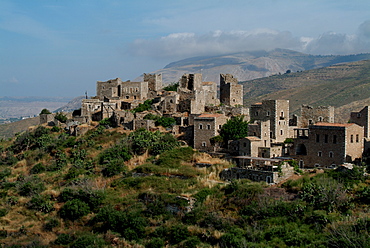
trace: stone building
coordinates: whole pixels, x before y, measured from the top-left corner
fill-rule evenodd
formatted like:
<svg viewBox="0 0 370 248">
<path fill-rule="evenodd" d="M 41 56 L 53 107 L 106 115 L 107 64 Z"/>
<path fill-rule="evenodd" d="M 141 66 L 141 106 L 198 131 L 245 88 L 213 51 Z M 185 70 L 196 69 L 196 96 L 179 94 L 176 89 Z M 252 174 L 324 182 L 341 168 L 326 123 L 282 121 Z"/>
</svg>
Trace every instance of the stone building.
<svg viewBox="0 0 370 248">
<path fill-rule="evenodd" d="M 290 135 L 289 128 L 289 100 L 263 100 L 262 103 L 258 103 L 254 104 L 250 107 L 250 119 L 257 121 L 270 121 L 270 143 L 274 143 L 283 142 Z"/>
<path fill-rule="evenodd" d="M 350 115 L 350 122 L 352 123 L 356 123 L 356 124 L 361 126 L 364 127 L 364 137 L 368 139 L 369 137 L 370 139 L 370 110 L 369 106 L 365 106 L 363 109 L 358 112 L 351 112 Z"/>
<path fill-rule="evenodd" d="M 151 98 L 152 98 L 156 97 L 163 87 L 162 82 L 162 74 L 150 74 L 144 73 L 143 80 L 144 82 L 148 82 L 148 89 L 149 93 L 148 97 Z"/>
<path fill-rule="evenodd" d="M 188 112 L 191 114 L 200 114 L 204 112 L 205 106 L 205 98 L 204 91 L 202 85 L 202 74 L 184 74 L 180 80 L 179 85 L 177 92 L 179 95 L 179 102 L 177 108 L 177 112 Z"/>
<path fill-rule="evenodd" d="M 238 84 L 238 82 L 237 78 L 235 78 L 230 74 L 220 74 L 220 102 L 223 104 L 231 106 L 242 105 L 243 105 L 243 85 Z"/>
<path fill-rule="evenodd" d="M 210 138 L 214 137 L 218 135 L 221 128 L 227 121 L 229 118 L 222 114 L 209 114 L 205 113 L 194 118 L 194 148 L 203 151 L 213 151 L 214 147 L 211 145 Z"/>
<path fill-rule="evenodd" d="M 107 99 L 112 100 L 146 100 L 148 97 L 149 88 L 148 87 L 148 82 L 129 82 L 131 81 L 124 82 L 119 78 L 106 81 L 98 81 L 96 90 L 98 99 L 102 101 Z"/>
<path fill-rule="evenodd" d="M 334 107 L 332 106 L 324 106 L 312 107 L 307 105 L 303 105 L 302 104 L 301 109 L 300 127 L 306 128 L 310 125 L 312 125 L 318 122 L 334 123 Z"/>
<path fill-rule="evenodd" d="M 205 105 L 208 106 L 217 106 L 220 104 L 220 100 L 217 97 L 217 86 L 215 82 L 202 82 L 202 86 L 204 93 L 205 101 Z"/>
<path fill-rule="evenodd" d="M 364 144 L 364 134 L 363 127 L 353 123 L 346 124 L 332 123 L 317 123 L 314 125 L 310 125 L 308 129 L 296 129 L 296 134 L 294 138 L 294 143 L 292 147 L 291 155 L 298 161 L 301 167 L 334 167 L 347 162 L 355 162 L 361 158 Z"/>
</svg>

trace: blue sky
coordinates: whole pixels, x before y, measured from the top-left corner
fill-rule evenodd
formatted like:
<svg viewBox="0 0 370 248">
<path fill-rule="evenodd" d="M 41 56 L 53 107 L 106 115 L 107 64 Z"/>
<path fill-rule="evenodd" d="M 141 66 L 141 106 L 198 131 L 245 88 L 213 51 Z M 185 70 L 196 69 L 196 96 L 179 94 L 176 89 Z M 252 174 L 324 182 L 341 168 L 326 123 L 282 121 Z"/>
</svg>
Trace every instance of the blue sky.
<svg viewBox="0 0 370 248">
<path fill-rule="evenodd" d="M 94 96 L 96 82 L 118 77 L 124 80 L 132 80 L 144 73 L 155 71 L 174 61 L 200 55 L 215 55 L 232 52 L 264 49 L 285 48 L 313 54 L 346 54 L 370 52 L 370 0 L 364 0 L 309 0 L 185 0 L 53 0 L 0 0 L 0 96 L 64 96 L 71 97 L 83 95 L 85 91 Z"/>
</svg>

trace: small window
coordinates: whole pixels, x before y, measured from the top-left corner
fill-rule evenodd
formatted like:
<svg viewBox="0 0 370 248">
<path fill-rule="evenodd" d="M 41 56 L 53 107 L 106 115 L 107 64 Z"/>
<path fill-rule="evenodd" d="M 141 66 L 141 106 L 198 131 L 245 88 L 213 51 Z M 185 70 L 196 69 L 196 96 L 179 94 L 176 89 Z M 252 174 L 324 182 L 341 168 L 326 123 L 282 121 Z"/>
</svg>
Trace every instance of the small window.
<svg viewBox="0 0 370 248">
<path fill-rule="evenodd" d="M 210 130 L 211 129 L 211 125 L 209 124 L 207 124 L 207 129 Z"/>
<path fill-rule="evenodd" d="M 270 112 L 268 111 L 267 110 L 266 116 L 270 116 Z"/>
<path fill-rule="evenodd" d="M 284 117 L 284 112 L 282 110 L 281 115 L 281 117 Z"/>
<path fill-rule="evenodd" d="M 357 113 L 357 118 L 361 118 L 361 113 Z"/>
<path fill-rule="evenodd" d="M 244 141 L 243 146 L 246 147 L 247 145 L 246 141 L 245 143 Z"/>
<path fill-rule="evenodd" d="M 223 128 L 222 127 L 222 125 L 219 125 L 219 129 Z"/>
<path fill-rule="evenodd" d="M 255 112 L 255 116 L 258 116 L 258 112 Z"/>
<path fill-rule="evenodd" d="M 322 152 L 320 150 L 318 153 L 318 157 L 322 157 Z"/>
<path fill-rule="evenodd" d="M 334 154 L 331 150 L 329 153 L 329 157 L 332 158 L 333 158 Z"/>
<path fill-rule="evenodd" d="M 311 119 L 309 119 L 309 125 L 312 125 L 313 124 L 313 120 Z"/>
<path fill-rule="evenodd" d="M 199 128 L 200 130 L 203 129 L 203 125 L 201 124 L 199 124 Z"/>
<path fill-rule="evenodd" d="M 280 135 L 283 135 L 283 130 L 280 130 Z"/>
<path fill-rule="evenodd" d="M 202 142 L 202 147 L 206 147 L 206 142 Z"/>
<path fill-rule="evenodd" d="M 322 122 L 323 121 L 323 117 L 319 116 L 318 119 L 319 122 Z"/>
<path fill-rule="evenodd" d="M 353 143 L 353 138 L 354 138 L 352 134 L 350 137 L 350 142 Z"/>
<path fill-rule="evenodd" d="M 337 135 L 333 135 L 333 144 L 336 144 L 337 142 Z"/>
<path fill-rule="evenodd" d="M 316 141 L 317 143 L 320 142 L 320 135 L 318 134 L 316 134 Z"/>
<path fill-rule="evenodd" d="M 129 96 L 126 96 L 126 99 L 129 99 Z"/>
<path fill-rule="evenodd" d="M 356 134 L 356 143 L 359 143 L 359 136 L 360 135 Z"/>
<path fill-rule="evenodd" d="M 328 143 L 328 135 L 326 133 L 324 136 L 324 142 L 327 143 Z"/>
</svg>

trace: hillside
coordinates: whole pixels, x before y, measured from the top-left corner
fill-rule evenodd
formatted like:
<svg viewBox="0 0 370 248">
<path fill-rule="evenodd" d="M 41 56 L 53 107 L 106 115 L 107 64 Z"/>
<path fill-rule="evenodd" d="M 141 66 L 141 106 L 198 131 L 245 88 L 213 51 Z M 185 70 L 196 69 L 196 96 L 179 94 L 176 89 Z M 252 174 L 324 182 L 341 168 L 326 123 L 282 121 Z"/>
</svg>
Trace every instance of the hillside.
<svg viewBox="0 0 370 248">
<path fill-rule="evenodd" d="M 290 99 L 291 112 L 297 113 L 303 103 L 314 106 L 324 105 L 322 106 L 330 105 L 339 109 L 337 120 L 347 122 L 350 111 L 354 110 L 358 111 L 366 104 L 370 103 L 368 99 L 370 95 L 370 60 L 335 65 L 323 68 L 268 77 L 249 81 L 241 82 L 244 87 L 244 102 L 246 106 L 265 99 Z"/>
<path fill-rule="evenodd" d="M 306 54 L 284 49 L 277 49 L 270 51 L 264 51 L 244 52 L 215 56 L 211 56 L 195 57 L 182 60 L 168 64 L 165 68 L 151 73 L 162 73 L 163 81 L 165 85 L 172 82 L 177 82 L 184 73 L 202 73 L 203 77 L 203 81 L 213 81 L 219 83 L 219 73 L 229 73 L 234 75 L 239 81 L 243 81 L 266 77 L 280 73 L 282 74 L 289 70 L 295 72 L 330 66 L 339 63 L 352 62 L 361 60 L 370 59 L 370 54 L 364 54 L 340 56 L 323 56 Z M 134 80 L 141 80 L 139 78 Z"/>
<path fill-rule="evenodd" d="M 220 180 L 219 173 L 232 165 L 224 160 L 200 153 L 189 147 L 181 147 L 170 134 L 141 130 L 130 132 L 119 129 L 106 129 L 101 126 L 93 127 L 83 136 L 75 138 L 55 127 L 51 129 L 41 126 L 31 132 L 22 134 L 12 141 L 0 141 L 0 241 L 3 247 L 136 247 L 140 248 L 165 247 L 189 248 L 204 247 L 370 247 L 369 214 L 368 210 L 370 202 L 369 182 L 360 168 L 347 171 L 328 171 L 320 174 L 310 173 L 295 176 L 295 180 L 288 181 L 282 186 L 269 186 L 262 182 L 252 182 L 245 179 L 226 182 Z M 199 168 L 197 164 L 209 165 Z"/>
</svg>

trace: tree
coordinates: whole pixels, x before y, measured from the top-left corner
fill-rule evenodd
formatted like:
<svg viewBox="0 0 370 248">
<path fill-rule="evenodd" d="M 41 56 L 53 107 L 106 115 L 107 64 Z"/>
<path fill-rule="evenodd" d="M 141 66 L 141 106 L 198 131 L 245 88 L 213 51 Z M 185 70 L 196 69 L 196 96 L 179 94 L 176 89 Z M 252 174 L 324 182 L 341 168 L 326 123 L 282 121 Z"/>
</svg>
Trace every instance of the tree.
<svg viewBox="0 0 370 248">
<path fill-rule="evenodd" d="M 168 91 L 177 91 L 178 86 L 179 88 L 179 84 L 178 82 L 176 83 L 171 83 L 165 87 L 164 86 L 163 90 Z"/>
<path fill-rule="evenodd" d="M 55 116 L 55 120 L 56 119 L 62 123 L 66 123 L 67 119 L 68 119 L 66 115 L 65 115 L 61 112 L 57 112 Z"/>
<path fill-rule="evenodd" d="M 51 114 L 51 112 L 47 109 L 45 108 L 41 110 L 40 115 L 43 114 Z"/>
<path fill-rule="evenodd" d="M 227 144 L 229 140 L 237 140 L 247 136 L 248 134 L 248 126 L 249 122 L 245 121 L 244 120 L 244 116 L 236 116 L 227 121 L 222 127 L 220 131 L 220 135 L 223 139 L 224 143 Z"/>
<path fill-rule="evenodd" d="M 170 117 L 160 117 L 160 118 L 156 120 L 155 124 L 156 126 L 160 126 L 165 127 L 165 128 L 174 126 L 176 124 L 176 120 L 174 118 Z"/>
</svg>

